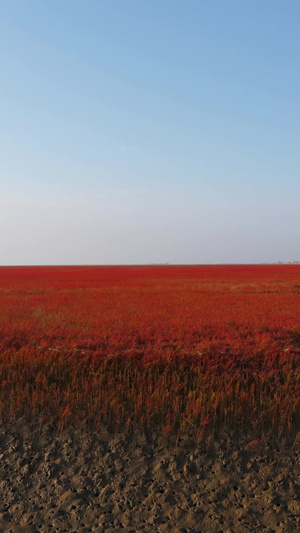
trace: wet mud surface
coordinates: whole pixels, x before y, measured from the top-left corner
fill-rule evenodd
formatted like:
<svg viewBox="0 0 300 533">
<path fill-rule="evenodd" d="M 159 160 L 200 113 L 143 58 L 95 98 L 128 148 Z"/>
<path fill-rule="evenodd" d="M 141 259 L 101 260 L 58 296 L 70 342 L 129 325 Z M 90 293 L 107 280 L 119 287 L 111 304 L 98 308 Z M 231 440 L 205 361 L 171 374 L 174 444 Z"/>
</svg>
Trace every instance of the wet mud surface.
<svg viewBox="0 0 300 533">
<path fill-rule="evenodd" d="M 157 441 L 130 438 L 125 436 L 93 435 L 76 431 L 52 432 L 48 430 L 38 431 L 26 427 L 1 425 L 0 430 L 0 532 L 44 533 L 49 532 L 120 532 L 161 533 L 165 532 L 234 533 L 256 532 L 277 533 L 300 531 L 300 485 L 299 448 L 273 449 L 267 447 L 258 450 L 242 445 L 236 447 L 225 441 L 214 444 L 206 451 L 185 441 L 175 446 Z"/>
</svg>

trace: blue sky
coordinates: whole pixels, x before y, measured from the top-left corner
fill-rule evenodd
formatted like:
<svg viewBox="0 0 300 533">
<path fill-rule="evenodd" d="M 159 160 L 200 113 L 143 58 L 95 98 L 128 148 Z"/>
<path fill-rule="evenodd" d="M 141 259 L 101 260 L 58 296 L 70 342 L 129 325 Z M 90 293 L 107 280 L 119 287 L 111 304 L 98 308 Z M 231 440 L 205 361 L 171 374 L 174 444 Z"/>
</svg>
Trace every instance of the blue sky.
<svg viewBox="0 0 300 533">
<path fill-rule="evenodd" d="M 295 0 L 204 0 L 33 0 L 1 0 L 0 10 L 0 264 L 108 264 L 164 262 L 190 263 L 270 262 L 300 260 L 300 161 L 299 150 L 300 128 L 300 42 L 299 35 L 300 3 Z"/>
</svg>

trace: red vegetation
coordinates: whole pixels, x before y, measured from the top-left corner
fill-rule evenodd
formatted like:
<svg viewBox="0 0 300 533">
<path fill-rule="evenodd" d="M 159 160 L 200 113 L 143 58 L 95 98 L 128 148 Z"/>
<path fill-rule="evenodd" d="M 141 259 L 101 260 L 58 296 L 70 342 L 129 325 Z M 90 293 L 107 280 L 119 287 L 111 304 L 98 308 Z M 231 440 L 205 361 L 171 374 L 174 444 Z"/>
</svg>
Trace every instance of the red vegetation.
<svg viewBox="0 0 300 533">
<path fill-rule="evenodd" d="M 0 267 L 0 407 L 3 419 L 22 416 L 28 419 L 37 418 L 41 423 L 49 419 L 57 425 L 87 423 L 97 429 L 103 424 L 108 427 L 145 428 L 157 427 L 167 433 L 191 431 L 199 436 L 216 434 L 223 429 L 239 434 L 247 434 L 257 442 L 263 434 L 272 433 L 277 439 L 295 438 L 299 430 L 300 404 L 299 354 L 300 350 L 300 265 L 249 266 L 39 267 Z"/>
</svg>

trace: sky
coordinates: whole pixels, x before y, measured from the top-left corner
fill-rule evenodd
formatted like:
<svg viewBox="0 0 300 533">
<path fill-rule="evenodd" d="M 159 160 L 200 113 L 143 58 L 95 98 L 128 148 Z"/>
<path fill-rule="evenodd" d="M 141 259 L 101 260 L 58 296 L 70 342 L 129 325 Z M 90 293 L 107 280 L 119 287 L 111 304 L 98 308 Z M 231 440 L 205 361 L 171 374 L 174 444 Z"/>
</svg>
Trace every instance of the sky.
<svg viewBox="0 0 300 533">
<path fill-rule="evenodd" d="M 0 265 L 48 264 L 255 263 L 300 260 L 300 73 L 299 0 L 65 0 L 0 0 Z"/>
</svg>

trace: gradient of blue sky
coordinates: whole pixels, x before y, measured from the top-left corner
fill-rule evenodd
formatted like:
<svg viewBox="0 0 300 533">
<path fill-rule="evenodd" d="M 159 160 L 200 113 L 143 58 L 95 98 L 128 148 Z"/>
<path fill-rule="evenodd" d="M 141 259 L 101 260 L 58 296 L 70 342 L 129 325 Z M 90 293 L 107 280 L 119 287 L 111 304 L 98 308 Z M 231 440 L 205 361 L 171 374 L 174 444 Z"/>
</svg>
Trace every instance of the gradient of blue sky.
<svg viewBox="0 0 300 533">
<path fill-rule="evenodd" d="M 1 0 L 0 8 L 0 264 L 87 264 L 167 262 L 174 263 L 268 262 L 300 259 L 300 71 L 299 0 L 98 0 Z"/>
</svg>

